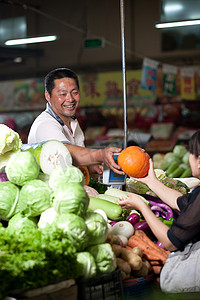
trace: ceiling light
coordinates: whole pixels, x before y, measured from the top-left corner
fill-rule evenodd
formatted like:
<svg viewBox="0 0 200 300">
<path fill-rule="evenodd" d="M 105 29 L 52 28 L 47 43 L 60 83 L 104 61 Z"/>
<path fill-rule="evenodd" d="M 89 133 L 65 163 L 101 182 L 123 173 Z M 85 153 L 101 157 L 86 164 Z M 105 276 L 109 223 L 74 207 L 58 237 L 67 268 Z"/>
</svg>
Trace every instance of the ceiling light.
<svg viewBox="0 0 200 300">
<path fill-rule="evenodd" d="M 178 27 L 185 26 L 200 25 L 200 19 L 196 20 L 180 21 L 174 22 L 162 23 L 156 24 L 155 27 L 160 29 L 163 28 L 169 28 Z"/>
<path fill-rule="evenodd" d="M 55 41 L 57 38 L 57 36 L 53 35 L 51 36 L 36 37 L 30 38 L 23 38 L 19 39 L 7 40 L 5 43 L 5 45 L 9 46 L 18 45 L 34 43 L 38 43 L 45 42 Z"/>
</svg>

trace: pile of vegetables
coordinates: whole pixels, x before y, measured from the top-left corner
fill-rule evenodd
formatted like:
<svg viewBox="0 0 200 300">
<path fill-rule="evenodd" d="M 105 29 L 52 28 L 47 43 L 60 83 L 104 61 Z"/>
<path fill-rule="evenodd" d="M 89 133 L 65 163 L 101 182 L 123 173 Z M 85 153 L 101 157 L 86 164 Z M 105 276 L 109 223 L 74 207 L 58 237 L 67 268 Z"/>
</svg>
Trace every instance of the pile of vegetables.
<svg viewBox="0 0 200 300">
<path fill-rule="evenodd" d="M 114 271 L 117 267 L 114 253 L 110 244 L 106 241 L 108 233 L 107 221 L 103 215 L 89 209 L 89 197 L 85 189 L 84 173 L 78 168 L 73 166 L 67 148 L 63 148 L 63 143 L 56 141 L 49 141 L 40 145 L 40 149 L 26 145 L 11 155 L 5 166 L 1 168 L 0 197 L 0 236 L 0 275 L 1 279 L 0 294 L 0 299 L 17 291 L 23 292 L 28 289 L 37 288 L 64 279 L 90 278 Z M 44 148 L 47 155 L 41 154 Z M 36 151 L 38 156 L 35 156 Z"/>
<path fill-rule="evenodd" d="M 175 145 L 172 152 L 168 152 L 165 154 L 155 153 L 152 158 L 154 163 L 154 168 L 157 169 L 161 169 L 165 171 L 168 178 L 182 178 L 191 177 L 192 175 L 191 169 L 189 163 L 189 154 L 190 154 L 187 149 L 184 145 Z"/>
</svg>

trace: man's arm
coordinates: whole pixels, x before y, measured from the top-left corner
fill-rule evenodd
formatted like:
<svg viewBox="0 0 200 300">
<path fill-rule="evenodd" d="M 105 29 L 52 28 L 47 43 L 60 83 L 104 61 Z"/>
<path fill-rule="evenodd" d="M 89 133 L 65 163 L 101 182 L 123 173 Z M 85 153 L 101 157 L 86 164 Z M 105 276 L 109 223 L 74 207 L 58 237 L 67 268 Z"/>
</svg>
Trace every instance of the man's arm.
<svg viewBox="0 0 200 300">
<path fill-rule="evenodd" d="M 115 162 L 113 158 L 113 154 L 121 152 L 120 148 L 113 147 L 109 147 L 102 149 L 91 149 L 74 145 L 71 145 L 65 144 L 66 148 L 67 147 L 71 154 L 73 160 L 73 164 L 76 166 L 81 166 L 85 165 L 88 166 L 103 163 L 105 164 L 111 169 L 115 172 L 119 174 L 125 174 Z"/>
</svg>

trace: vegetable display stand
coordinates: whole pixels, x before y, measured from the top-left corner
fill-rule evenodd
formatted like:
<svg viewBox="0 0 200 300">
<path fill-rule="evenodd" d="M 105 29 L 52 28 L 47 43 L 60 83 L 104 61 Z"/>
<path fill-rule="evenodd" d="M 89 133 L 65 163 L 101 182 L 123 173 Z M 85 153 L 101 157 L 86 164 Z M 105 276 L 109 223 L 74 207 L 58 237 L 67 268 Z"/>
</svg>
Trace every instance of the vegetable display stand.
<svg viewBox="0 0 200 300">
<path fill-rule="evenodd" d="M 133 279 L 125 280 L 123 281 L 124 299 L 125 300 L 144 300 L 151 299 L 152 283 L 153 278 L 152 275 L 150 275 L 146 277 L 141 277 Z"/>
<path fill-rule="evenodd" d="M 99 277 L 86 280 L 80 280 L 77 282 L 78 288 L 78 300 L 123 300 L 124 298 L 123 289 L 123 285 L 121 275 L 121 273 L 119 269 L 117 269 L 113 272 L 108 274 L 103 274 L 103 275 Z"/>
</svg>

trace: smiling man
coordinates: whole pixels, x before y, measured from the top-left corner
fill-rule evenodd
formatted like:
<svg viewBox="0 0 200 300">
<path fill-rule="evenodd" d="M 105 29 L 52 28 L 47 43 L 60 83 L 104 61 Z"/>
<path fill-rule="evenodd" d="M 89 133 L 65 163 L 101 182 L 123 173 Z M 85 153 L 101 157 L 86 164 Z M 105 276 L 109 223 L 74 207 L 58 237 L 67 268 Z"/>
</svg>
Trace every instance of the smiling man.
<svg viewBox="0 0 200 300">
<path fill-rule="evenodd" d="M 67 68 L 59 68 L 49 72 L 45 78 L 44 85 L 45 83 L 45 97 L 47 101 L 47 105 L 46 110 L 41 113 L 34 121 L 31 127 L 28 137 L 28 144 L 37 143 L 53 139 L 58 140 L 64 143 L 72 155 L 74 165 L 85 165 L 89 166 L 90 174 L 97 178 L 102 173 L 103 169 L 101 163 L 104 163 L 115 172 L 119 174 L 123 174 L 118 165 L 113 161 L 113 153 L 119 153 L 122 149 L 114 147 L 108 147 L 104 149 L 91 149 L 85 148 L 84 141 L 84 135 L 76 118 L 75 114 L 80 102 L 80 98 L 79 81 L 77 75 L 71 70 Z"/>
</svg>

